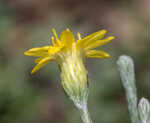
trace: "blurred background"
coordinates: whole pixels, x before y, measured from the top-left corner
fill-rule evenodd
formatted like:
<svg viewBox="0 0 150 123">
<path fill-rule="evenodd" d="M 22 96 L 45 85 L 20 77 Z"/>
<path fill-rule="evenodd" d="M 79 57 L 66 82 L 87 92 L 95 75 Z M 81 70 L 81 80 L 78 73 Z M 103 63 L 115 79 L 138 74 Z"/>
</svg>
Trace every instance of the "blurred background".
<svg viewBox="0 0 150 123">
<path fill-rule="evenodd" d="M 56 63 L 51 63 L 47 65 L 31 77 L 30 72 L 35 65 L 33 62 L 34 58 L 30 57 L 24 56 L 24 51 L 33 47 L 42 46 L 50 44 L 51 29 L 55 28 L 59 34 L 63 29 L 70 28 L 75 35 L 78 31 L 84 36 L 102 29 L 108 29 L 108 35 L 113 35 L 117 38 L 107 45 L 99 48 L 106 51 L 111 54 L 111 58 L 106 60 L 104 59 L 90 59 L 85 63 L 89 73 L 90 90 L 89 101 L 89 109 L 92 117 L 96 123 L 129 123 L 130 121 L 124 92 L 116 65 L 116 61 L 120 55 L 124 54 L 129 55 L 134 59 L 135 65 L 137 83 L 138 95 L 140 99 L 143 96 L 150 99 L 150 54 L 149 56 L 150 50 L 150 0 L 41 0 L 1 0 L 0 3 L 0 123 L 78 123 L 82 123 L 78 112 L 72 103 L 64 93 L 60 81 L 60 73 Z"/>
</svg>

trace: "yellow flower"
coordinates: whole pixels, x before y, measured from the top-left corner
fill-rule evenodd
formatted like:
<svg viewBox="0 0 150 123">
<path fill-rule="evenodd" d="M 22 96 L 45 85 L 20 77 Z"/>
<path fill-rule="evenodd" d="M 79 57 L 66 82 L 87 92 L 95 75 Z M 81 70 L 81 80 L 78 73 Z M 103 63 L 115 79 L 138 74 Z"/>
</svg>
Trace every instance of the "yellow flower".
<svg viewBox="0 0 150 123">
<path fill-rule="evenodd" d="M 104 39 L 103 39 L 106 33 L 106 30 L 102 30 L 92 34 L 84 38 L 81 38 L 81 34 L 79 33 L 77 34 L 78 38 L 76 42 L 74 36 L 71 31 L 67 29 L 60 34 L 60 38 L 59 39 L 57 35 L 55 29 L 51 30 L 53 31 L 55 38 L 53 36 L 51 37 L 52 45 L 50 46 L 46 46 L 37 48 L 33 48 L 23 53 L 25 54 L 25 55 L 38 57 L 35 61 L 36 65 L 31 72 L 32 75 L 34 73 L 49 62 L 51 61 L 55 61 L 59 64 L 61 71 L 61 82 L 63 87 L 65 91 L 73 101 L 76 106 L 80 109 L 81 109 L 84 103 L 85 105 L 88 97 L 88 83 L 87 72 L 84 66 L 84 60 L 87 58 L 109 58 L 110 56 L 106 52 L 94 49 L 107 43 L 111 41 L 115 37 L 111 36 Z"/>
<path fill-rule="evenodd" d="M 80 111 L 81 112 L 83 121 L 87 123 L 91 122 L 90 120 L 89 122 L 89 117 L 87 109 L 87 102 L 89 89 L 88 87 L 88 83 L 87 72 L 84 65 L 84 60 L 87 58 L 109 58 L 110 56 L 106 52 L 94 49 L 105 44 L 111 41 L 111 40 L 115 38 L 112 36 L 105 38 L 104 37 L 106 33 L 106 30 L 102 30 L 94 33 L 84 38 L 81 38 L 81 34 L 79 33 L 77 34 L 78 38 L 76 42 L 74 36 L 71 31 L 67 29 L 60 34 L 60 39 L 57 35 L 55 29 L 51 30 L 53 31 L 55 38 L 53 36 L 51 37 L 52 45 L 50 46 L 46 46 L 37 48 L 33 48 L 23 53 L 25 54 L 25 55 L 38 57 L 35 61 L 37 64 L 33 69 L 31 73 L 32 74 L 34 73 L 49 62 L 51 61 L 55 61 L 59 64 L 61 71 L 61 81 L 63 88 L 75 105 Z"/>
<path fill-rule="evenodd" d="M 51 38 L 52 44 L 51 46 L 47 46 L 35 48 L 33 48 L 23 53 L 26 55 L 31 56 L 37 57 L 39 58 L 35 59 L 35 63 L 37 63 L 37 64 L 33 69 L 31 72 L 32 75 L 42 67 L 51 61 L 57 61 L 60 66 L 62 64 L 65 57 L 67 57 L 73 53 L 76 53 L 83 60 L 86 58 L 109 58 L 110 56 L 106 52 L 98 50 L 93 50 L 93 49 L 101 46 L 109 42 L 114 39 L 114 36 L 110 36 L 106 38 L 104 38 L 105 35 L 107 31 L 105 30 L 101 30 L 83 38 L 81 38 L 81 34 L 79 33 L 77 34 L 78 38 L 78 39 L 76 42 L 74 36 L 70 30 L 68 29 L 67 29 L 60 34 L 60 38 L 58 37 L 56 32 L 55 29 L 52 29 L 52 30 L 54 34 L 55 38 L 52 36 Z"/>
</svg>

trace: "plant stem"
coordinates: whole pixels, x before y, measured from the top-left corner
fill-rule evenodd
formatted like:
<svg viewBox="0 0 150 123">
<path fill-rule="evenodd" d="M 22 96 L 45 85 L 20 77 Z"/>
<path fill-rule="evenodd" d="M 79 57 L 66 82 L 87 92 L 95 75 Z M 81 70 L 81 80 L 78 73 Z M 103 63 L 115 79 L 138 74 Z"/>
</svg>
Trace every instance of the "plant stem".
<svg viewBox="0 0 150 123">
<path fill-rule="evenodd" d="M 80 114 L 82 119 L 84 123 L 93 123 L 91 119 L 88 111 L 87 104 L 85 104 L 78 110 L 80 110 Z"/>
</svg>

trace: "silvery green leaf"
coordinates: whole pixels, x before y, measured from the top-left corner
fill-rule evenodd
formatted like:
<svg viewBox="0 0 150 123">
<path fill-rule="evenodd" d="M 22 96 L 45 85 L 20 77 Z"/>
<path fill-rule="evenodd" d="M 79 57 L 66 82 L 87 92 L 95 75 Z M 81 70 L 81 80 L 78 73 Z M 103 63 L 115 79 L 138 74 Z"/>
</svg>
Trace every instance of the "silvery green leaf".
<svg viewBox="0 0 150 123">
<path fill-rule="evenodd" d="M 118 67 L 119 69 L 122 82 L 123 86 L 125 90 L 127 100 L 128 104 L 129 113 L 131 118 L 132 123 L 139 123 L 139 120 L 137 106 L 137 92 L 135 83 L 134 64 L 132 58 L 128 56 L 124 55 L 122 56 L 120 56 L 117 62 Z"/>
<path fill-rule="evenodd" d="M 141 123 L 149 123 L 150 121 L 149 122 L 150 116 L 150 104 L 148 100 L 144 98 L 142 98 L 139 103 L 138 108 L 140 117 Z"/>
</svg>

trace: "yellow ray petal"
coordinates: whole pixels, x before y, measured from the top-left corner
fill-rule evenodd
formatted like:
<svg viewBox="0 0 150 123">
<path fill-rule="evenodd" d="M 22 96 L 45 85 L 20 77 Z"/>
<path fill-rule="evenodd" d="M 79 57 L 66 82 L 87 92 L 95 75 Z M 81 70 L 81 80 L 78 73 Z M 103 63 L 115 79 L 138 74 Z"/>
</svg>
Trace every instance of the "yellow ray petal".
<svg viewBox="0 0 150 123">
<path fill-rule="evenodd" d="M 86 53 L 86 57 L 91 58 L 109 58 L 111 56 L 109 54 L 103 51 L 97 50 L 90 50 Z"/>
<path fill-rule="evenodd" d="M 53 27 L 52 31 L 56 39 L 56 41 L 59 40 L 58 36 L 55 29 Z"/>
<path fill-rule="evenodd" d="M 44 56 L 48 54 L 48 52 L 49 46 L 43 46 L 45 47 L 35 48 L 29 49 L 29 50 L 24 52 L 24 55 L 31 56 L 36 56 L 36 57 L 40 56 Z"/>
<path fill-rule="evenodd" d="M 54 37 L 52 35 L 51 39 L 53 47 L 54 46 L 56 45 Z"/>
<path fill-rule="evenodd" d="M 72 46 L 72 44 L 75 40 L 74 36 L 70 30 L 68 29 L 64 31 L 63 31 L 60 36 L 61 41 L 63 42 L 66 47 L 68 47 Z"/>
<path fill-rule="evenodd" d="M 85 47 L 90 43 L 96 40 L 102 39 L 105 35 L 107 31 L 105 30 L 100 30 L 100 31 L 90 34 L 92 35 L 86 36 L 86 37 L 82 39 L 77 41 L 77 46 L 80 47 Z"/>
<path fill-rule="evenodd" d="M 35 63 L 39 63 L 44 57 L 40 57 L 34 60 Z"/>
<path fill-rule="evenodd" d="M 52 58 L 50 57 L 44 57 L 44 58 L 40 60 L 36 66 L 35 66 L 31 72 L 31 74 L 33 74 L 37 71 L 42 67 L 52 60 Z"/>
<path fill-rule="evenodd" d="M 45 47 L 39 47 L 30 49 L 28 50 L 32 52 L 37 51 L 44 51 L 48 50 L 49 46 L 43 46 Z"/>
<path fill-rule="evenodd" d="M 48 53 L 48 54 L 52 56 L 53 55 L 54 55 L 59 52 L 63 49 L 64 45 L 59 45 L 61 46 L 53 47 L 49 48 Z"/>
<path fill-rule="evenodd" d="M 102 40 L 98 40 L 89 44 L 90 45 L 88 45 L 83 49 L 88 50 L 93 49 L 99 47 L 108 43 L 116 37 L 113 36 L 109 36 L 111 37 L 108 37 Z"/>
<path fill-rule="evenodd" d="M 78 40 L 81 40 L 81 35 L 78 31 L 77 36 L 78 36 Z"/>
</svg>

